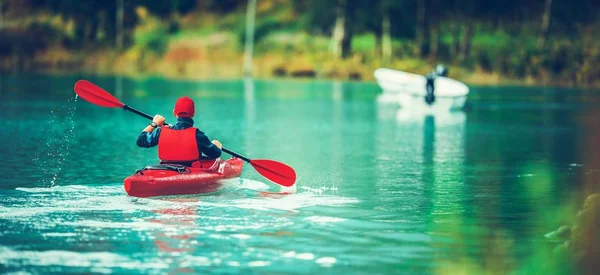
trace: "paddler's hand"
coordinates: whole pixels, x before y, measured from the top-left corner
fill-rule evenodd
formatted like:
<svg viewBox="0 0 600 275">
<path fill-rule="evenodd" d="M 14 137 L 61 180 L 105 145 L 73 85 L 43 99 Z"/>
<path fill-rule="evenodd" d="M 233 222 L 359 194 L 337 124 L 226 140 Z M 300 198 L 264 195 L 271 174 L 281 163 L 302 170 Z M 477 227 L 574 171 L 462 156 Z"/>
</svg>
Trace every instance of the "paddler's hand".
<svg viewBox="0 0 600 275">
<path fill-rule="evenodd" d="M 213 140 L 212 143 L 216 145 L 219 149 L 222 149 L 222 144 L 217 140 Z"/>
<path fill-rule="evenodd" d="M 160 127 L 164 125 L 165 118 L 163 116 L 156 114 L 158 115 L 155 115 L 151 124 L 146 127 L 143 131 L 144 132 L 150 133 L 154 131 L 157 127 Z"/>
<path fill-rule="evenodd" d="M 153 121 L 155 123 L 160 127 L 161 125 L 162 127 L 165 121 L 165 118 L 162 116 L 157 114 L 157 115 L 154 116 Z"/>
</svg>

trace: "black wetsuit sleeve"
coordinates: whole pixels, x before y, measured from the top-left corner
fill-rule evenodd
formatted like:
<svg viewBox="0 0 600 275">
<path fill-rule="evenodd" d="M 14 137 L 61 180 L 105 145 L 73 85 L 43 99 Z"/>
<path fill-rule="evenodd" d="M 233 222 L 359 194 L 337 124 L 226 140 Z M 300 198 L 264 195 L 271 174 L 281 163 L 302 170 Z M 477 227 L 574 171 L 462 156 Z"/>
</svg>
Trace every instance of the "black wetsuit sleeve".
<svg viewBox="0 0 600 275">
<path fill-rule="evenodd" d="M 158 141 L 160 133 L 160 127 L 155 129 L 151 132 L 141 132 L 141 133 L 138 137 L 136 142 L 137 146 L 145 148 L 149 148 L 158 145 Z"/>
<path fill-rule="evenodd" d="M 217 146 L 212 143 L 208 137 L 202 131 L 198 130 L 197 129 L 196 137 L 198 145 L 199 152 L 210 158 L 214 159 L 220 157 L 222 152 L 221 151 Z"/>
</svg>

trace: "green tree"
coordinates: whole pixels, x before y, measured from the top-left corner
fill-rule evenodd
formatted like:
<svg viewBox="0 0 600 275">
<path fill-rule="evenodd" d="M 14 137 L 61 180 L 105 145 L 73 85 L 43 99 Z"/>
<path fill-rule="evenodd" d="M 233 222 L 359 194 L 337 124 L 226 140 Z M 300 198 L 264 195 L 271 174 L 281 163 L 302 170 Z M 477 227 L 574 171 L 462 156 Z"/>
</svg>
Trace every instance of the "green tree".
<svg viewBox="0 0 600 275">
<path fill-rule="evenodd" d="M 116 39 L 116 1 L 89 1 L 67 0 L 31 0 L 31 6 L 38 8 L 47 8 L 52 12 L 61 16 L 65 20 L 72 20 L 74 24 L 74 35 L 69 44 L 73 46 L 92 45 L 92 43 L 105 42 L 113 43 Z M 135 2 L 124 0 L 124 6 L 123 23 L 125 34 L 125 41 L 130 42 L 132 29 L 137 22 L 137 17 L 133 9 Z"/>
</svg>

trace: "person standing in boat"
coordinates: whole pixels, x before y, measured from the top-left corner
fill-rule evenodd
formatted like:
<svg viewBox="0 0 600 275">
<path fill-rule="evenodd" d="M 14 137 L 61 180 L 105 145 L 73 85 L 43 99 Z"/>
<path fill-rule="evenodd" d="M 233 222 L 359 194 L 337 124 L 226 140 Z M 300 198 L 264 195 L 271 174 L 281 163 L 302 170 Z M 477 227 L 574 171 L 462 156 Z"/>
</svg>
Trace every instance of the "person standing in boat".
<svg viewBox="0 0 600 275">
<path fill-rule="evenodd" d="M 435 88 L 434 84 L 435 80 L 438 76 L 443 76 L 445 77 L 447 75 L 448 71 L 443 65 L 439 64 L 438 64 L 434 70 L 426 75 L 426 94 L 425 99 L 426 103 L 430 105 L 434 103 L 435 101 Z"/>
<path fill-rule="evenodd" d="M 143 129 L 136 142 L 139 147 L 148 148 L 158 146 L 158 154 L 161 164 L 179 164 L 187 166 L 193 166 L 201 159 L 215 159 L 220 157 L 222 145 L 217 139 L 211 142 L 206 134 L 193 126 L 194 122 L 192 119 L 195 113 L 195 108 L 194 101 L 189 97 L 185 96 L 177 99 L 173 112 L 177 120 L 177 124 L 169 126 L 164 126 L 165 118 L 157 114 L 149 125 Z"/>
</svg>

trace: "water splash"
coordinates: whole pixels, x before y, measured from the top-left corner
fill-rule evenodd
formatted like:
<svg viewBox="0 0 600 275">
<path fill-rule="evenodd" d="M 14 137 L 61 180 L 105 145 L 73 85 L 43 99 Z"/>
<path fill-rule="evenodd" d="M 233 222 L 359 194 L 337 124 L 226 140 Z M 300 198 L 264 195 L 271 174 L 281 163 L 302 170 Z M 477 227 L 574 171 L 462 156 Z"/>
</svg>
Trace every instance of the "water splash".
<svg viewBox="0 0 600 275">
<path fill-rule="evenodd" d="M 39 150 L 34 156 L 33 161 L 36 166 L 42 171 L 43 177 L 41 181 L 44 186 L 53 187 L 61 177 L 63 168 L 69 157 L 72 144 L 76 142 L 75 137 L 75 132 L 74 115 L 76 110 L 77 94 L 75 98 L 69 99 L 67 103 L 51 110 L 47 126 L 41 129 L 44 138 L 38 143 Z"/>
</svg>

